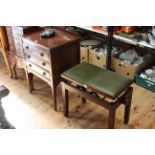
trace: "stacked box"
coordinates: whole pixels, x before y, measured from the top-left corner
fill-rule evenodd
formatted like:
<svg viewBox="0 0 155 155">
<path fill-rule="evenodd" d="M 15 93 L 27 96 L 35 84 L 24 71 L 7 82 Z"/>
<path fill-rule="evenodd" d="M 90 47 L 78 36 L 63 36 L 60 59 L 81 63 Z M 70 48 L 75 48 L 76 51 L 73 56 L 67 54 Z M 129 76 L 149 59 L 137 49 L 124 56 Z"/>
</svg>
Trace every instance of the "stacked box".
<svg viewBox="0 0 155 155">
<path fill-rule="evenodd" d="M 89 62 L 89 50 L 90 48 L 94 48 L 101 44 L 102 42 L 96 39 L 89 39 L 85 40 L 81 41 L 80 45 L 81 43 L 80 52 L 80 58 L 81 62 Z"/>
<path fill-rule="evenodd" d="M 97 53 L 95 49 L 89 49 L 89 63 L 92 64 L 96 65 L 97 66 L 102 68 L 106 68 L 106 55 L 105 55 L 101 52 L 99 53 L 98 51 Z"/>
<path fill-rule="evenodd" d="M 89 62 L 89 48 L 87 47 L 82 47 L 81 45 L 80 50 L 80 58 L 81 62 Z"/>
<path fill-rule="evenodd" d="M 133 64 L 126 63 L 123 61 L 119 59 L 119 54 L 115 55 L 112 59 L 112 63 L 113 61 L 112 67 L 116 72 L 116 73 L 120 75 L 125 76 L 131 79 L 135 79 L 135 73 L 136 73 L 145 67 L 150 64 L 154 61 L 154 57 L 150 54 L 145 54 L 142 56 L 144 61 L 143 63 L 137 66 L 131 65 Z"/>
<path fill-rule="evenodd" d="M 106 68 L 107 60 L 107 45 L 102 45 L 95 49 L 89 49 L 89 63 L 93 64 L 97 66 L 105 69 Z M 112 58 L 115 54 L 116 56 L 116 53 L 120 53 L 121 50 L 123 50 L 119 47 L 113 47 L 112 54 Z M 103 50 L 97 50 L 101 48 Z M 111 62 L 112 64 L 113 66 L 113 62 Z"/>
</svg>

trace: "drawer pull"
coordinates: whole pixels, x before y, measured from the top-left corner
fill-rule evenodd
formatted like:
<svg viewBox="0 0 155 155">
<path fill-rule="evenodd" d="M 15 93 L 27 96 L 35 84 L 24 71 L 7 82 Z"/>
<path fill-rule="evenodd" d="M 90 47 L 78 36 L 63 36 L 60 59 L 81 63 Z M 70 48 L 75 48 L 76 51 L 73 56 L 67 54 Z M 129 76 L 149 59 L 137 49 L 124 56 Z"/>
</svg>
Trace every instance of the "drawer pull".
<svg viewBox="0 0 155 155">
<path fill-rule="evenodd" d="M 30 64 L 27 66 L 32 67 L 32 65 Z"/>
<path fill-rule="evenodd" d="M 43 72 L 43 75 L 46 76 L 46 72 Z"/>
<path fill-rule="evenodd" d="M 46 63 L 44 62 L 43 61 L 42 66 L 46 66 Z"/>
<path fill-rule="evenodd" d="M 40 56 L 43 57 L 44 55 L 44 53 L 41 53 Z"/>
<path fill-rule="evenodd" d="M 29 49 L 29 46 L 26 46 L 26 49 Z"/>
</svg>

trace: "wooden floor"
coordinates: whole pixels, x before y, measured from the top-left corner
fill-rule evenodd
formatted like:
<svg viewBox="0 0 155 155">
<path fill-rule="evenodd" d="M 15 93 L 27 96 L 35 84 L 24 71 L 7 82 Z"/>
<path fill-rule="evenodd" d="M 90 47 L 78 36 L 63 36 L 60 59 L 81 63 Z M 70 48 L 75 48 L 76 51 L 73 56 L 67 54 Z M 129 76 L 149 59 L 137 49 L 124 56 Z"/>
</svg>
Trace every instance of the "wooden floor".
<svg viewBox="0 0 155 155">
<path fill-rule="evenodd" d="M 80 104 L 80 98 L 73 94 L 70 94 L 70 118 L 64 118 L 63 116 L 61 92 L 61 85 L 57 88 L 58 100 L 58 112 L 54 111 L 51 105 L 50 87 L 44 82 L 37 78 L 35 78 L 35 86 L 36 90 L 33 94 L 29 94 L 26 80 L 24 74 L 23 70 L 18 70 L 19 75 L 19 79 L 15 80 L 10 79 L 8 75 L 7 71 L 1 57 L 0 58 L 0 83 L 6 86 L 10 90 L 10 94 L 5 98 L 3 98 L 2 102 L 2 106 L 5 112 L 5 115 L 8 120 L 15 128 L 20 129 L 46 128 L 80 128 L 84 129 L 91 128 L 97 129 L 98 128 L 102 129 L 107 128 L 107 123 L 108 111 L 101 107 L 89 101 L 84 104 Z M 123 113 L 124 107 L 120 106 L 117 111 L 116 116 L 115 128 L 123 128 L 121 129 L 128 128 L 155 128 L 155 93 L 149 91 L 141 87 L 134 84 L 134 90 L 130 120 L 128 125 L 123 124 Z"/>
</svg>

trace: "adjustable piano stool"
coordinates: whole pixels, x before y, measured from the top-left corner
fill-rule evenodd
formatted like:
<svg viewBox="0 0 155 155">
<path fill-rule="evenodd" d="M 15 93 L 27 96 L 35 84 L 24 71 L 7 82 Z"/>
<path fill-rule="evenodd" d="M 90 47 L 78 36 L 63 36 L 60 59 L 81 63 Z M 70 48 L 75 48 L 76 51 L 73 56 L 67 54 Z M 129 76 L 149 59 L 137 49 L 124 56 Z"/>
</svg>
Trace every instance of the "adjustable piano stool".
<svg viewBox="0 0 155 155">
<path fill-rule="evenodd" d="M 73 67 L 66 71 L 61 75 L 63 79 L 62 86 L 63 97 L 64 113 L 64 117 L 68 117 L 69 106 L 68 101 L 68 91 L 70 91 L 82 97 L 82 101 L 85 102 L 86 100 L 87 99 L 92 101 L 107 109 L 108 109 L 109 113 L 108 122 L 108 128 L 112 129 L 113 127 L 114 129 L 115 119 L 116 109 L 122 104 L 126 105 L 125 106 L 124 115 L 124 123 L 127 124 L 129 120 L 130 111 L 132 96 L 133 89 L 130 85 L 134 82 L 133 81 L 125 77 L 118 75 L 115 73 L 111 71 L 103 69 L 100 68 L 91 64 L 86 63 L 82 63 Z"/>
</svg>

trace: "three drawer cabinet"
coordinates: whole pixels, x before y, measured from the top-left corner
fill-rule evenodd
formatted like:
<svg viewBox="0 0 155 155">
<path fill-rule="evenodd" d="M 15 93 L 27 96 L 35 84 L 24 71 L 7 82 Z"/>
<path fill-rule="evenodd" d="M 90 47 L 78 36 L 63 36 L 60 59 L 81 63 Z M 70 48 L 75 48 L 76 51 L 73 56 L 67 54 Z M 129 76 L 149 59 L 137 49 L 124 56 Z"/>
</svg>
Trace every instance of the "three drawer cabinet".
<svg viewBox="0 0 155 155">
<path fill-rule="evenodd" d="M 57 109 L 56 102 L 56 88 L 59 83 L 60 83 L 61 79 L 61 74 L 66 70 L 80 62 L 80 37 L 77 35 L 57 27 L 54 27 L 55 35 L 54 37 L 46 39 L 41 38 L 40 33 L 44 30 L 40 28 L 38 30 L 34 31 L 23 36 L 23 40 L 24 56 L 26 64 L 26 71 L 29 87 L 30 92 L 31 94 L 34 89 L 34 82 L 33 77 L 34 75 L 38 77 L 48 83 L 51 88 L 52 92 L 52 99 L 55 111 Z"/>
</svg>

